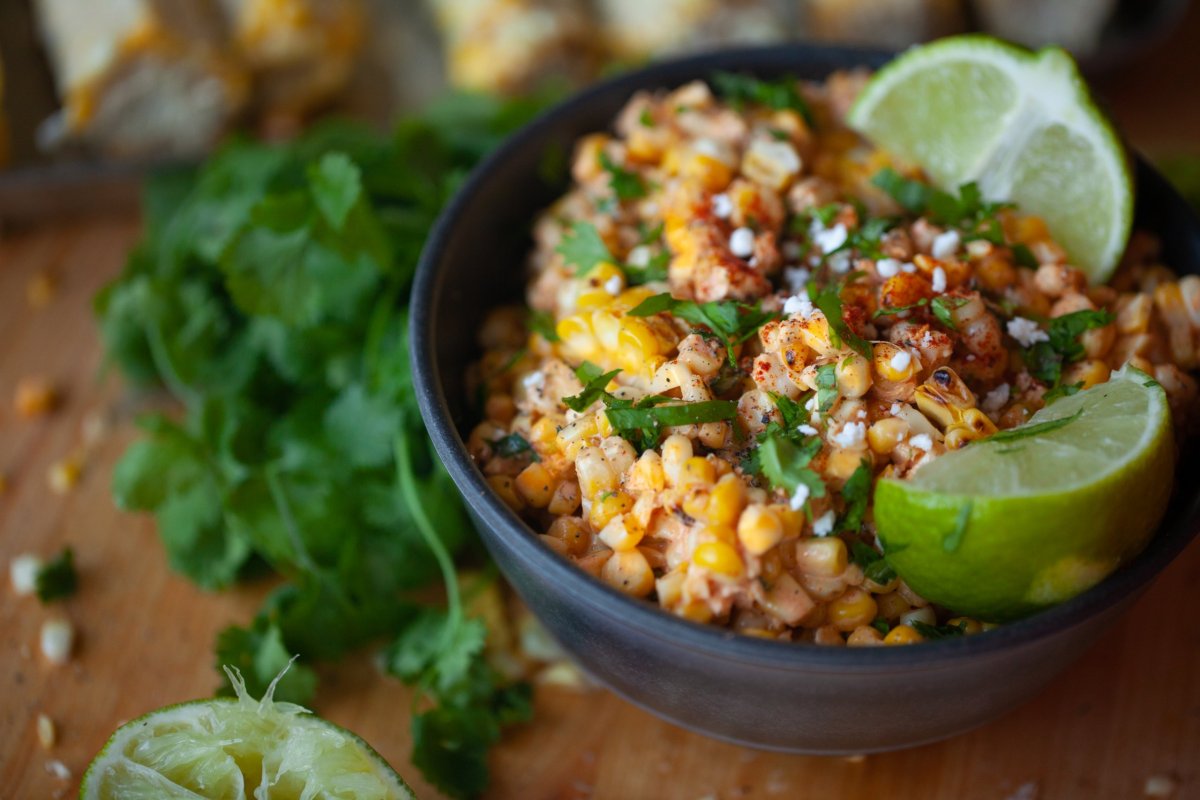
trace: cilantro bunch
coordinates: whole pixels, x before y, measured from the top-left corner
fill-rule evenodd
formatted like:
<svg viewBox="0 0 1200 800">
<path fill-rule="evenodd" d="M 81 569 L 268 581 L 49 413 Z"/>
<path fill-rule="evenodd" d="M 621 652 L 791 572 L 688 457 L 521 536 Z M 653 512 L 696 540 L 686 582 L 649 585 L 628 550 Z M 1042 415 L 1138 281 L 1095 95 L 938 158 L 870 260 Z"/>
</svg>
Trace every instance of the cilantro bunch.
<svg viewBox="0 0 1200 800">
<path fill-rule="evenodd" d="M 135 384 L 164 386 L 182 407 L 182 414 L 151 414 L 139 420 L 145 435 L 131 446 L 115 469 L 113 488 L 118 506 L 153 513 L 171 566 L 208 590 L 269 570 L 285 579 L 249 626 L 226 629 L 217 641 L 217 663 L 238 665 L 254 695 L 297 653 L 306 661 L 334 659 L 373 640 L 392 639 L 385 661 L 390 672 L 419 689 L 420 712 L 413 718 L 414 761 L 432 783 L 455 797 L 477 795 L 487 785 L 486 752 L 504 724 L 529 716 L 528 688 L 507 685 L 482 659 L 486 628 L 463 611 L 454 558 L 481 556 L 453 485 L 434 455 L 414 401 L 406 341 L 408 291 L 419 252 L 436 215 L 468 170 L 509 131 L 529 118 L 540 104 L 459 97 L 405 122 L 390 136 L 340 123 L 321 127 L 282 147 L 235 140 L 198 168 L 177 171 L 151 179 L 145 194 L 145 234 L 119 278 L 97 295 L 95 307 L 108 357 Z M 276 697 L 305 703 L 315 690 L 315 672 L 300 664 L 284 676 Z M 444 591 L 446 607 L 422 602 Z"/>
</svg>

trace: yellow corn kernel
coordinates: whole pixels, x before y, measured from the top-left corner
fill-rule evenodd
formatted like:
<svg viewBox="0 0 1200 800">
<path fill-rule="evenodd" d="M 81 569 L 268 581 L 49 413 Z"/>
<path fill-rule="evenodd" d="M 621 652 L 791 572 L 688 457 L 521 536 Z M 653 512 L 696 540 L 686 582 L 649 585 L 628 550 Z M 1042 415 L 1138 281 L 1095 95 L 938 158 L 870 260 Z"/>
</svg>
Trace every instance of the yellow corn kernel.
<svg viewBox="0 0 1200 800">
<path fill-rule="evenodd" d="M 883 646 L 883 637 L 877 629 L 865 624 L 854 629 L 846 639 L 846 645 L 853 647 L 858 647 Z"/>
<path fill-rule="evenodd" d="M 878 375 L 886 380 L 897 383 L 907 381 L 916 375 L 920 366 L 918 359 L 906 350 L 892 343 L 878 342 L 873 345 L 873 368 Z"/>
<path fill-rule="evenodd" d="M 684 157 L 680 166 L 680 173 L 683 177 L 699 181 L 705 189 L 711 192 L 717 192 L 727 187 L 733 178 L 733 169 L 720 160 L 710 155 L 702 153 L 690 152 Z"/>
<path fill-rule="evenodd" d="M 713 617 L 713 613 L 710 607 L 704 602 L 697 600 L 693 600 L 685 603 L 677 609 L 676 613 L 689 620 L 703 624 L 709 623 Z"/>
<path fill-rule="evenodd" d="M 614 552 L 601 569 L 601 578 L 610 585 L 628 594 L 638 597 L 646 596 L 654 587 L 655 582 L 653 572 L 644 555 L 636 549 Z"/>
<path fill-rule="evenodd" d="M 915 400 L 918 410 L 925 416 L 943 429 L 963 422 L 963 413 L 966 409 L 974 407 L 974 396 L 953 370 L 944 367 L 936 370 L 930 379 L 916 389 Z"/>
<path fill-rule="evenodd" d="M 531 426 L 529 441 L 534 447 L 544 452 L 552 452 L 557 446 L 558 429 L 554 420 L 548 417 L 543 417 Z"/>
<path fill-rule="evenodd" d="M 652 356 L 660 354 L 661 348 L 661 342 L 649 327 L 646 322 L 636 317 L 626 317 L 622 318 L 619 324 L 618 347 L 618 352 L 627 363 L 642 369 L 646 359 Z"/>
<path fill-rule="evenodd" d="M 702 529 L 698 541 L 720 541 L 732 545 L 738 541 L 738 537 L 734 527 L 727 525 L 708 525 Z"/>
<path fill-rule="evenodd" d="M 575 314 L 564 317 L 556 323 L 555 330 L 564 347 L 573 351 L 578 350 L 590 353 L 594 348 L 594 334 L 591 327 L 589 315 L 584 314 Z"/>
<path fill-rule="evenodd" d="M 1102 359 L 1089 359 L 1069 365 L 1062 373 L 1062 384 L 1071 385 L 1082 382 L 1082 388 L 1087 389 L 1107 381 L 1111 371 L 1109 367 Z"/>
<path fill-rule="evenodd" d="M 684 563 L 657 579 L 655 585 L 657 599 L 662 607 L 671 608 L 677 605 L 682 598 L 683 585 L 687 575 L 687 564 Z"/>
<path fill-rule="evenodd" d="M 877 617 L 877 604 L 874 598 L 867 592 L 858 588 L 850 588 L 844 594 L 830 602 L 827 609 L 828 618 L 829 622 L 845 632 L 853 631 L 861 626 L 868 625 Z"/>
<path fill-rule="evenodd" d="M 808 539 L 798 542 L 796 548 L 796 558 L 797 568 L 805 574 L 823 577 L 836 577 L 845 571 L 848 561 L 847 549 L 843 540 L 837 537 Z"/>
<path fill-rule="evenodd" d="M 897 591 L 892 591 L 876 596 L 876 600 L 878 608 L 878 615 L 887 620 L 894 620 L 911 610 L 911 606 Z"/>
<path fill-rule="evenodd" d="M 710 494 L 707 507 L 703 516 L 711 524 L 732 525 L 739 520 L 744 502 L 744 487 L 741 480 L 735 475 L 728 473 L 718 480 Z"/>
<path fill-rule="evenodd" d="M 614 306 L 625 311 L 630 310 L 637 306 L 650 297 L 656 294 L 653 289 L 643 286 L 634 286 L 626 289 L 619 295 L 614 303 Z"/>
<path fill-rule="evenodd" d="M 822 471 L 824 477 L 835 483 L 843 483 L 848 480 L 861 465 L 866 454 L 863 449 L 849 449 L 839 448 L 831 452 Z"/>
<path fill-rule="evenodd" d="M 558 516 L 574 513 L 580 507 L 582 495 L 579 484 L 573 480 L 564 480 L 557 486 L 547 506 L 547 511 Z"/>
<path fill-rule="evenodd" d="M 585 443 L 590 438 L 598 435 L 597 422 L 597 416 L 593 414 L 580 417 L 573 422 L 562 427 L 556 434 L 556 442 L 559 449 L 565 451 L 568 446 L 574 443 Z"/>
<path fill-rule="evenodd" d="M 537 537 L 550 549 L 560 556 L 566 557 L 569 555 L 566 549 L 566 545 L 562 540 L 546 534 L 542 534 Z"/>
<path fill-rule="evenodd" d="M 656 451 L 647 450 L 639 458 L 634 467 L 631 479 L 635 487 L 655 492 L 660 492 L 665 488 L 666 482 L 662 458 Z"/>
<path fill-rule="evenodd" d="M 619 491 L 604 493 L 593 502 L 588 515 L 588 519 L 595 531 L 603 530 L 613 517 L 629 512 L 633 507 L 634 501 L 627 493 Z"/>
<path fill-rule="evenodd" d="M 638 126 L 630 131 L 626 139 L 627 152 L 630 158 L 641 162 L 654 163 L 661 159 L 664 151 L 662 136 L 656 136 L 648 129 L 643 126 Z"/>
<path fill-rule="evenodd" d="M 505 475 L 494 475 L 487 478 L 488 484 L 509 507 L 516 511 L 521 511 L 525 506 L 525 502 L 515 489 L 514 481 L 512 477 Z"/>
<path fill-rule="evenodd" d="M 641 541 L 645 532 L 626 514 L 617 514 L 611 518 L 598 535 L 599 539 L 615 551 L 625 551 L 635 548 Z"/>
<path fill-rule="evenodd" d="M 712 486 L 716 480 L 715 468 L 706 457 L 694 456 L 685 461 L 680 469 L 678 482 L 680 486 L 690 486 L 694 485 L 705 486 Z"/>
<path fill-rule="evenodd" d="M 617 489 L 618 481 L 617 476 L 609 464 L 600 447 L 585 444 L 579 451 L 575 460 L 575 466 L 579 484 L 584 497 L 589 498 L 594 498 L 600 495 L 610 493 Z"/>
<path fill-rule="evenodd" d="M 835 626 L 826 624 L 820 626 L 814 631 L 813 640 L 815 644 L 826 646 L 844 646 L 846 641 L 842 633 Z"/>
<path fill-rule="evenodd" d="M 835 371 L 839 393 L 843 396 L 849 398 L 858 398 L 865 394 L 871 387 L 871 375 L 870 366 L 867 361 L 857 354 L 853 354 L 840 360 L 835 367 Z"/>
<path fill-rule="evenodd" d="M 707 541 L 696 547 L 691 561 L 697 566 L 725 576 L 736 577 L 744 571 L 744 564 L 741 557 L 733 546 L 723 541 Z"/>
<path fill-rule="evenodd" d="M 962 617 L 956 617 L 948 620 L 947 625 L 953 627 L 961 627 L 965 635 L 973 635 L 983 631 L 984 627 L 979 621 L 972 618 Z"/>
<path fill-rule="evenodd" d="M 673 485 L 679 485 L 684 464 L 693 456 L 693 449 L 690 439 L 680 434 L 672 434 L 663 443 L 661 447 L 662 459 L 662 467 L 667 480 Z"/>
<path fill-rule="evenodd" d="M 581 291 L 578 295 L 575 302 L 576 308 L 582 312 L 600 310 L 610 307 L 613 303 L 614 297 L 602 287 L 600 288 L 588 287 Z"/>
<path fill-rule="evenodd" d="M 836 351 L 832 344 L 828 322 L 822 314 L 814 313 L 810 318 L 799 321 L 798 329 L 801 340 L 807 347 L 821 355 L 827 355 Z"/>
<path fill-rule="evenodd" d="M 616 297 L 625 289 L 625 274 L 619 267 L 609 262 L 600 262 L 581 278 L 582 285 L 575 306 L 580 310 L 592 310 L 606 308 L 614 304 Z M 614 285 L 617 291 L 610 291 Z"/>
<path fill-rule="evenodd" d="M 885 645 L 904 645 L 911 644 L 923 641 L 925 639 L 914 628 L 908 625 L 899 625 L 889 631 L 883 640 Z"/>
<path fill-rule="evenodd" d="M 771 505 L 772 510 L 782 523 L 784 538 L 796 538 L 802 533 L 806 518 L 804 511 L 793 509 L 788 505 L 784 504 Z"/>
<path fill-rule="evenodd" d="M 549 503 L 556 487 L 548 470 L 540 462 L 534 462 L 519 473 L 514 482 L 516 490 L 529 505 L 535 508 L 545 508 Z"/>
<path fill-rule="evenodd" d="M 868 444 L 871 450 L 880 455 L 889 455 L 901 441 L 909 435 L 909 425 L 904 419 L 889 417 L 877 421 L 868 428 L 867 435 Z"/>
<path fill-rule="evenodd" d="M 597 310 L 591 312 L 590 317 L 591 326 L 594 333 L 596 341 L 601 349 L 607 354 L 612 354 L 617 352 L 621 327 L 622 313 L 606 308 Z"/>
<path fill-rule="evenodd" d="M 562 542 L 565 553 L 576 556 L 582 555 L 588 551 L 592 542 L 592 536 L 585 521 L 579 517 L 563 515 L 558 517 L 552 522 L 547 531 L 547 535 Z"/>
<path fill-rule="evenodd" d="M 582 138 L 578 143 L 572 164 L 572 176 L 576 181 L 583 182 L 591 181 L 600 177 L 604 171 L 600 158 L 602 152 L 610 137 L 602 133 L 593 133 Z"/>
<path fill-rule="evenodd" d="M 754 555 L 762 555 L 779 543 L 783 539 L 784 527 L 778 515 L 771 508 L 757 504 L 746 508 L 738 520 L 737 531 L 738 539 L 746 551 Z"/>
<path fill-rule="evenodd" d="M 704 519 L 707 512 L 710 497 L 710 493 L 707 487 L 702 485 L 697 485 L 686 490 L 680 505 L 685 514 L 695 519 Z"/>
</svg>

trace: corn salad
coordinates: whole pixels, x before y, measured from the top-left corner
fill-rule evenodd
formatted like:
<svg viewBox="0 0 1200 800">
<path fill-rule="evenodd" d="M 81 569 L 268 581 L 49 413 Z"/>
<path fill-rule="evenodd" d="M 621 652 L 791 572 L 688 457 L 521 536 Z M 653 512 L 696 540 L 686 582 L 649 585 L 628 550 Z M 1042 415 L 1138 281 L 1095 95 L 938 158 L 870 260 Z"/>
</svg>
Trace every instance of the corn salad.
<svg viewBox="0 0 1200 800">
<path fill-rule="evenodd" d="M 957 195 L 933 192 L 917 169 L 894 160 L 843 126 L 843 117 L 867 75 L 838 73 L 821 84 L 730 78 L 633 96 L 609 132 L 582 138 L 571 165 L 572 187 L 534 225 L 526 308 L 497 308 L 479 331 L 485 354 L 470 376 L 483 399 L 483 420 L 469 434 L 468 449 L 498 495 L 531 523 L 545 545 L 612 586 L 691 620 L 725 626 L 747 635 L 836 646 L 902 645 L 949 633 L 974 633 L 989 626 L 930 605 L 894 574 L 880 556 L 872 525 L 870 487 L 882 475 L 903 478 L 942 454 L 1021 423 L 1055 397 L 1094 385 L 1128 362 L 1154 376 L 1167 392 L 1181 434 L 1195 406 L 1197 385 L 1188 372 L 1200 365 L 1200 277 L 1178 278 L 1160 263 L 1154 239 L 1136 234 L 1113 282 L 1091 286 L 1039 220 L 1007 205 L 984 202 L 969 184 Z"/>
</svg>

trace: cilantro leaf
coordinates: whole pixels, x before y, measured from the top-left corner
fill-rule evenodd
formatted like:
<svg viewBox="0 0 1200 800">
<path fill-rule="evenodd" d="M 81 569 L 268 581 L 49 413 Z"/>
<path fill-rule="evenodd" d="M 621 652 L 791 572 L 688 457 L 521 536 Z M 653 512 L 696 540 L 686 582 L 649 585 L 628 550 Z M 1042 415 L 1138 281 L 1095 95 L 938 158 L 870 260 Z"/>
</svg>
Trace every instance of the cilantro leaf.
<svg viewBox="0 0 1200 800">
<path fill-rule="evenodd" d="M 638 266 L 626 263 L 623 266 L 629 286 L 637 286 L 656 281 L 666 281 L 670 275 L 668 269 L 671 258 L 670 253 L 664 250 L 652 255 L 647 263 L 643 266 Z"/>
<path fill-rule="evenodd" d="M 930 307 L 935 317 L 945 326 L 951 330 L 957 330 L 953 317 L 952 312 L 968 302 L 967 298 L 951 297 L 939 295 L 930 302 Z"/>
<path fill-rule="evenodd" d="M 821 289 L 810 283 L 808 287 L 808 294 L 814 305 L 822 311 L 829 325 L 831 341 L 835 347 L 840 347 L 844 343 L 868 360 L 872 358 L 872 347 L 870 342 L 855 333 L 844 320 L 840 292 L 836 287 L 828 286 Z"/>
<path fill-rule="evenodd" d="M 37 596 L 43 604 L 66 598 L 76 593 L 78 579 L 74 565 L 73 550 L 68 546 L 52 560 L 42 565 L 37 571 L 35 577 L 35 587 Z"/>
<path fill-rule="evenodd" d="M 966 622 L 961 622 L 957 625 L 929 625 L 918 620 L 911 623 L 912 627 L 923 637 L 928 640 L 935 640 L 960 636 L 965 635 L 966 629 Z"/>
<path fill-rule="evenodd" d="M 735 108 L 740 109 L 749 104 L 761 105 L 777 110 L 792 110 L 798 112 L 810 127 L 814 125 L 814 118 L 808 105 L 800 93 L 798 81 L 794 77 L 786 76 L 775 81 L 765 81 L 749 75 L 719 71 L 712 76 L 712 82 L 718 93 Z"/>
<path fill-rule="evenodd" d="M 575 275 L 581 275 L 587 273 L 601 263 L 617 263 L 594 224 L 586 222 L 573 222 L 569 226 L 556 250 L 563 258 L 565 263 L 575 267 Z"/>
<path fill-rule="evenodd" d="M 865 543 L 859 540 L 851 540 L 851 560 L 863 569 L 866 578 L 881 586 L 886 585 L 896 578 L 896 574 L 883 555 Z"/>
<path fill-rule="evenodd" d="M 529 330 L 541 336 L 548 342 L 553 343 L 559 342 L 560 338 L 557 333 L 553 316 L 549 312 L 541 311 L 534 311 L 530 313 L 527 323 Z"/>
<path fill-rule="evenodd" d="M 606 415 L 615 432 L 643 450 L 657 445 L 665 428 L 686 425 L 730 420 L 737 416 L 737 404 L 732 401 L 715 400 L 689 403 L 674 403 L 670 405 L 642 405 L 646 400 L 641 401 L 636 407 L 621 407 L 606 398 L 608 405 Z M 658 401 L 662 398 L 652 397 L 651 401 Z"/>
<path fill-rule="evenodd" d="M 584 384 L 583 390 L 577 395 L 563 398 L 563 403 L 569 408 L 580 413 L 585 410 L 607 393 L 605 388 L 621 371 L 614 370 L 603 374 L 597 366 L 585 361 L 576 371 L 576 375 Z"/>
<path fill-rule="evenodd" d="M 272 680 L 287 668 L 276 686 L 274 696 L 277 701 L 305 704 L 311 702 L 316 686 L 316 675 L 309 667 L 296 663 L 291 663 L 292 655 L 285 646 L 281 629 L 260 613 L 249 627 L 228 626 L 218 634 L 215 648 L 217 669 L 223 673 L 221 667 L 230 666 L 239 670 L 251 695 L 262 698 Z M 216 693 L 220 696 L 235 696 L 227 677 Z"/>
<path fill-rule="evenodd" d="M 1085 309 L 1051 319 L 1047 326 L 1048 340 L 1035 343 L 1023 351 L 1024 359 L 1031 374 L 1039 380 L 1052 386 L 1057 386 L 1060 380 L 1063 366 L 1084 358 L 1085 350 L 1077 338 L 1087 330 L 1104 327 L 1114 321 L 1114 315 L 1106 310 L 1091 310 Z"/>
<path fill-rule="evenodd" d="M 490 443 L 497 455 L 508 458 L 517 456 L 527 452 L 531 454 L 531 459 L 536 462 L 540 461 L 540 457 L 528 440 L 518 433 L 514 432 Z"/>
<path fill-rule="evenodd" d="M 982 239 L 997 245 L 1006 244 L 1002 227 L 996 216 L 1000 211 L 1015 207 L 1009 203 L 984 202 L 979 186 L 973 182 L 962 184 L 957 196 L 922 182 L 905 178 L 890 167 L 878 171 L 870 181 L 888 194 L 903 208 L 913 214 L 927 215 L 936 224 L 958 227 L 965 234 L 964 241 Z"/>
<path fill-rule="evenodd" d="M 846 507 L 838 521 L 838 531 L 857 531 L 862 527 L 865 515 L 871 496 L 873 485 L 873 476 L 869 463 L 865 461 L 855 470 L 842 488 L 841 495 Z"/>
<path fill-rule="evenodd" d="M 650 316 L 657 313 L 668 312 L 691 323 L 705 326 L 722 339 L 727 348 L 727 357 L 731 366 L 735 366 L 734 348 L 753 336 L 767 322 L 778 317 L 778 314 L 761 310 L 760 304 L 749 305 L 733 301 L 717 301 L 702 303 L 675 299 L 667 292 L 646 299 L 628 313 L 632 316 Z"/>
<path fill-rule="evenodd" d="M 618 199 L 623 201 L 645 197 L 647 192 L 645 184 L 641 176 L 614 163 L 607 153 L 601 150 L 598 157 L 601 167 L 609 174 L 611 186 Z"/>
<path fill-rule="evenodd" d="M 830 409 L 838 396 L 836 366 L 832 363 L 818 366 L 816 379 L 818 411 L 824 413 Z"/>
<path fill-rule="evenodd" d="M 754 466 L 759 473 L 766 477 L 772 486 L 782 488 L 792 495 L 801 484 L 808 488 L 810 497 L 825 497 L 826 487 L 818 473 L 807 466 L 823 446 L 820 438 L 815 436 L 796 442 L 776 425 L 771 425 L 759 438 L 759 443 L 755 453 Z"/>
</svg>

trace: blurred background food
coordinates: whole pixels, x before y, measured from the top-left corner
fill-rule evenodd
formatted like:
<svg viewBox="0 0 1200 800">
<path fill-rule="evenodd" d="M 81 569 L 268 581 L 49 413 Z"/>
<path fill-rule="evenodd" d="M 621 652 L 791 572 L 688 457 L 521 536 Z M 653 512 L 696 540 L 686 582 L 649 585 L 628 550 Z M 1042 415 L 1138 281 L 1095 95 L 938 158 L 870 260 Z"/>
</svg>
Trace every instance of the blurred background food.
<svg viewBox="0 0 1200 800">
<path fill-rule="evenodd" d="M 95 168 L 199 157 L 235 129 L 273 138 L 290 136 L 314 118 L 332 113 L 362 118 L 383 126 L 450 87 L 504 94 L 522 93 L 546 84 L 566 89 L 655 58 L 727 46 L 808 41 L 895 48 L 966 30 L 986 31 L 1033 46 L 1054 42 L 1071 48 L 1091 74 L 1115 73 L 1170 32 L 1186 11 L 1188 0 L 858 0 L 88 0 L 3 0 L 0 4 L 0 168 L 22 169 L 66 166 Z"/>
</svg>

